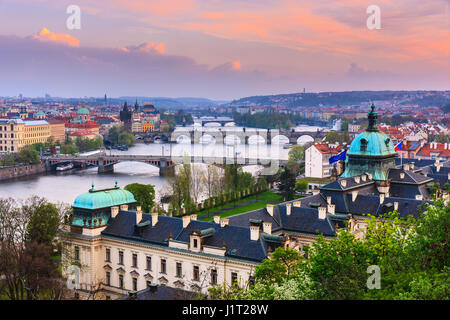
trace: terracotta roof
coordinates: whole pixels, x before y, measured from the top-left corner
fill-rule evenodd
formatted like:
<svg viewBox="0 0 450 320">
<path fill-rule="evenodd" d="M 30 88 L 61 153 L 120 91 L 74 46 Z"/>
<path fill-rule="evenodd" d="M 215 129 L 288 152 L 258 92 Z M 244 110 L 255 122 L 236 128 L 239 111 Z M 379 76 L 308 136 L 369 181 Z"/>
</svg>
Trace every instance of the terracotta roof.
<svg viewBox="0 0 450 320">
<path fill-rule="evenodd" d="M 329 144 L 316 144 L 314 145 L 317 149 L 317 150 L 323 154 L 337 154 L 341 152 L 343 148 L 343 145 L 337 145 L 337 147 L 331 147 L 331 145 Z"/>
<path fill-rule="evenodd" d="M 430 156 L 430 153 L 438 153 L 438 156 L 443 157 L 450 157 L 450 144 L 434 143 L 432 148 L 430 143 L 426 143 L 417 153 L 417 155 L 428 156 Z"/>
</svg>

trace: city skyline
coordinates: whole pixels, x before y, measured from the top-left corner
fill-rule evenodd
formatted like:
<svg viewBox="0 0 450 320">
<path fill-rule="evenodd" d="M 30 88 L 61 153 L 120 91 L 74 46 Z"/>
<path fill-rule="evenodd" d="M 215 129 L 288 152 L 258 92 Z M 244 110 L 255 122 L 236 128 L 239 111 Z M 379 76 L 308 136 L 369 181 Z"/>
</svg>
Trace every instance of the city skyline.
<svg viewBox="0 0 450 320">
<path fill-rule="evenodd" d="M 369 30 L 366 25 L 368 1 L 262 1 L 257 4 L 247 1 L 217 1 L 211 2 L 188 0 L 172 1 L 170 5 L 151 1 L 95 1 L 60 2 L 19 0 L 21 1 L 1 1 L 0 64 L 6 76 L 1 79 L 0 95 L 7 96 L 42 96 L 47 93 L 53 96 L 69 97 L 80 96 L 100 96 L 105 92 L 110 96 L 200 97 L 229 100 L 247 96 L 300 92 L 305 88 L 309 92 L 364 90 L 448 90 L 450 66 L 449 53 L 450 20 L 448 12 L 449 0 L 439 0 L 422 3 L 418 1 L 378 1 L 381 12 L 381 30 Z M 70 15 L 65 12 L 70 4 L 77 4 L 81 10 L 81 29 L 69 30 L 65 23 Z"/>
</svg>

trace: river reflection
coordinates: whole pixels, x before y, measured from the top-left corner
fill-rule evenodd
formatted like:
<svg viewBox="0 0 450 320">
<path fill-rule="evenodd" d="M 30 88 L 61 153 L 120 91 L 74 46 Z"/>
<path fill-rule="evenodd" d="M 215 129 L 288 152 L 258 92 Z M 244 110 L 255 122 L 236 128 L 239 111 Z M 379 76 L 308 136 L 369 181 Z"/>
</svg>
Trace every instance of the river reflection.
<svg viewBox="0 0 450 320">
<path fill-rule="evenodd" d="M 91 168 L 84 170 L 80 170 L 27 177 L 8 181 L 0 182 L 0 198 L 11 197 L 17 199 L 25 199 L 33 195 L 44 197 L 53 202 L 73 203 L 76 196 L 88 191 L 93 183 L 97 189 L 113 187 L 115 182 L 121 187 L 134 182 L 145 184 L 151 184 L 155 186 L 157 201 L 160 197 L 161 192 L 166 183 L 166 178 L 159 176 L 159 168 L 141 162 L 124 162 L 114 165 L 114 173 L 97 175 L 97 168 Z M 144 144 L 138 143 L 127 151 L 112 150 L 107 152 L 114 154 L 155 155 L 167 156 L 171 153 L 178 155 L 190 154 L 199 155 L 226 156 L 231 157 L 238 152 L 254 158 L 273 158 L 287 159 L 288 151 L 281 146 L 252 145 L 242 146 L 203 145 L 179 144 Z M 258 167 L 252 165 L 244 170 L 255 173 Z"/>
</svg>

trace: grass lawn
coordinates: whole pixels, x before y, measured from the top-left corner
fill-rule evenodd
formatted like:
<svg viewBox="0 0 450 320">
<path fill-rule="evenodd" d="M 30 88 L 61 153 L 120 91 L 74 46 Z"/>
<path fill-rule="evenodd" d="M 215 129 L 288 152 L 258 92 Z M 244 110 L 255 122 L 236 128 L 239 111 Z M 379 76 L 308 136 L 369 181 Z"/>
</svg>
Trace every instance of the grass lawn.
<svg viewBox="0 0 450 320">
<path fill-rule="evenodd" d="M 253 200 L 261 200 L 268 201 L 274 203 L 282 202 L 284 198 L 280 195 L 270 190 L 269 190 L 262 193 L 255 195 L 246 197 L 235 202 L 229 202 L 223 205 L 215 207 L 211 209 L 209 209 L 209 213 L 215 212 L 220 210 L 229 208 L 232 209 L 238 204 Z M 197 212 L 197 215 L 200 216 L 207 214 L 207 210 L 204 210 Z M 263 202 L 263 207 L 265 206 Z"/>
<path fill-rule="evenodd" d="M 235 215 L 246 212 L 257 210 L 266 207 L 268 203 L 260 202 L 254 202 L 256 203 L 251 203 L 244 206 L 232 209 L 231 209 L 220 214 L 218 215 L 222 218 L 223 218 Z M 208 218 L 202 219 L 202 221 L 212 221 L 213 219 L 213 215 L 212 215 Z"/>
</svg>

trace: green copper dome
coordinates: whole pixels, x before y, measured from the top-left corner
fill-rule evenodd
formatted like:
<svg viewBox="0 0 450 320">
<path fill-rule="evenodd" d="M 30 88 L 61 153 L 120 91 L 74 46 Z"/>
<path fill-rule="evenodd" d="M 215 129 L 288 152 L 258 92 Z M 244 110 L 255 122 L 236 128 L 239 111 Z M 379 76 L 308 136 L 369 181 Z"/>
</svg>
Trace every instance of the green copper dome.
<svg viewBox="0 0 450 320">
<path fill-rule="evenodd" d="M 77 111 L 77 115 L 89 115 L 90 113 L 89 109 L 85 107 L 81 107 L 83 108 L 79 108 Z"/>
<path fill-rule="evenodd" d="M 75 200 L 73 206 L 74 208 L 89 209 L 97 209 L 110 207 L 115 206 L 119 206 L 123 204 L 128 204 L 135 203 L 136 201 L 132 193 L 126 190 L 121 189 L 118 187 L 108 189 L 96 190 L 92 187 L 88 192 L 78 196 Z"/>
<path fill-rule="evenodd" d="M 347 155 L 366 156 L 383 156 L 396 155 L 396 151 L 394 150 L 394 146 L 392 141 L 385 133 L 381 132 L 372 132 L 366 131 L 361 133 L 356 136 L 351 144 L 349 149 Z"/>
<path fill-rule="evenodd" d="M 369 125 L 365 131 L 357 135 L 352 142 L 347 152 L 346 168 L 341 177 L 351 177 L 367 173 L 371 173 L 374 180 L 387 180 L 388 172 L 390 168 L 395 167 L 395 158 L 397 155 L 392 141 L 385 133 L 378 131 L 377 123 L 378 113 L 374 110 L 376 106 L 372 105 L 371 110 L 368 114 Z"/>
</svg>

